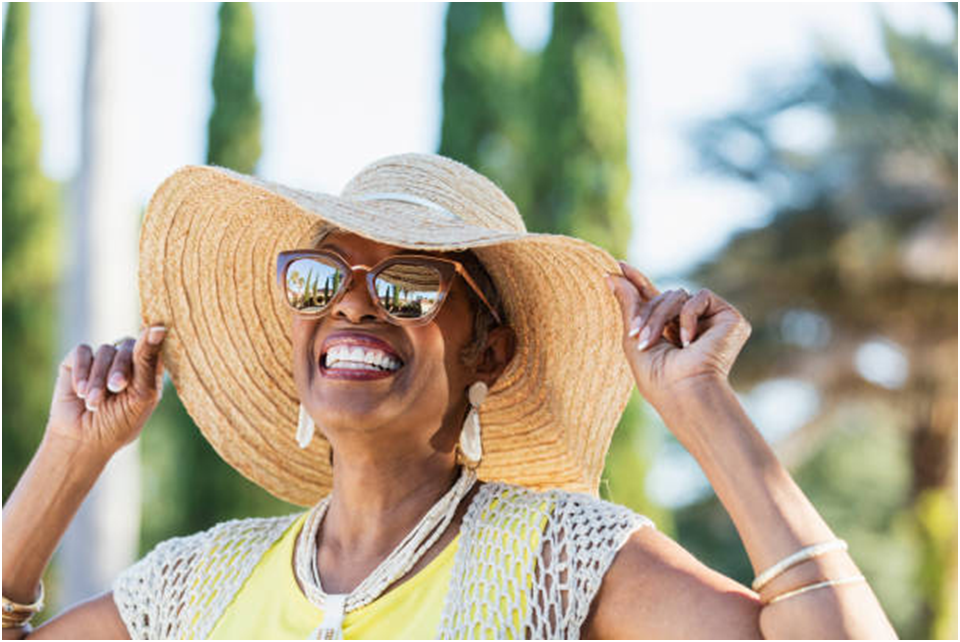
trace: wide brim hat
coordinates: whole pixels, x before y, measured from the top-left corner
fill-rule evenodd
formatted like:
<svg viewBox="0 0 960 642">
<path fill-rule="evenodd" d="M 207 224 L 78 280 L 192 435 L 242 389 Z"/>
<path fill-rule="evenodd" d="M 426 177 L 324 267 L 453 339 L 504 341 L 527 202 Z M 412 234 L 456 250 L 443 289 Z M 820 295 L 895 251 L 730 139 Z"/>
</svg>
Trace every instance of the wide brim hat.
<svg viewBox="0 0 960 642">
<path fill-rule="evenodd" d="M 278 498 L 303 506 L 312 505 L 332 488 L 329 445 L 320 433 L 304 450 L 295 441 L 300 401 L 293 377 L 292 315 L 275 280 L 277 253 L 306 247 L 320 227 L 328 225 L 389 245 L 427 251 L 472 250 L 484 265 L 501 296 L 506 318 L 517 335 L 516 354 L 479 408 L 484 456 L 477 471 L 480 479 L 503 481 L 537 489 L 558 488 L 596 494 L 610 439 L 629 398 L 633 382 L 622 348 L 622 320 L 618 303 L 604 282 L 604 274 L 619 273 L 617 262 L 605 250 L 575 237 L 527 232 L 515 205 L 493 182 L 457 161 L 431 154 L 404 154 L 379 160 L 361 170 L 338 196 L 295 189 L 218 167 L 188 165 L 164 180 L 151 199 L 141 226 L 139 278 L 142 322 L 168 327 L 162 358 L 183 405 L 207 440 L 227 463 Z"/>
</svg>

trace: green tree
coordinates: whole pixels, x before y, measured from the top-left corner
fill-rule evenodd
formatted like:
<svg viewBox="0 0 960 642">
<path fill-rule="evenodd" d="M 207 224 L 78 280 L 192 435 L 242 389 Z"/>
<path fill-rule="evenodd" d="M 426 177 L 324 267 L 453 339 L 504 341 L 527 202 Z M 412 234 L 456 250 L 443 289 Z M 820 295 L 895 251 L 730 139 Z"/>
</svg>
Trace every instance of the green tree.
<svg viewBox="0 0 960 642">
<path fill-rule="evenodd" d="M 30 44 L 29 39 L 30 7 L 29 3 L 9 3 L 2 38 L 2 198 L 3 220 L 2 261 L 6 277 L 3 281 L 3 323 L 4 373 L 2 389 L 3 405 L 3 498 L 7 498 L 39 443 L 47 419 L 57 364 L 56 292 L 58 285 L 57 239 L 59 232 L 59 198 L 57 186 L 44 175 L 40 166 L 41 137 L 40 126 L 32 104 L 30 82 Z"/>
<path fill-rule="evenodd" d="M 808 475 L 806 489 L 816 504 L 828 505 L 839 490 L 827 480 L 841 477 L 848 465 L 874 472 L 873 487 L 890 484 L 893 491 L 845 503 L 846 518 L 837 516 L 837 532 L 893 539 L 913 556 L 915 572 L 907 591 L 897 592 L 897 582 L 877 582 L 876 589 L 902 636 L 924 638 L 956 626 L 957 227 L 957 41 L 943 43 L 900 33 L 881 21 L 891 76 L 872 80 L 843 59 L 825 51 L 816 64 L 785 87 L 756 96 L 750 107 L 703 124 L 694 134 L 706 166 L 745 181 L 767 193 L 774 206 L 769 225 L 739 233 L 719 254 L 696 269 L 692 278 L 722 293 L 743 311 L 755 329 L 733 372 L 741 386 L 780 376 L 799 376 L 816 386 L 821 396 L 820 415 L 786 444 L 801 470 L 819 469 L 824 475 Z M 834 134 L 824 147 L 810 150 L 788 145 L 775 133 L 798 114 L 817 115 L 829 123 Z M 902 381 L 869 380 L 858 362 L 869 346 L 891 346 L 907 359 Z M 873 422 L 864 439 L 835 439 L 831 432 L 850 422 L 838 419 L 859 405 L 871 408 L 901 430 L 899 440 L 882 436 L 880 422 Z M 889 569 L 892 558 L 887 548 L 863 545 L 857 558 L 867 573 Z M 888 479 L 895 467 L 875 464 L 896 451 L 909 465 L 898 486 Z M 949 5 L 956 25 L 956 3 Z M 830 449 L 848 449 L 843 457 Z"/>
<path fill-rule="evenodd" d="M 297 508 L 273 497 L 238 473 L 219 457 L 199 431 L 176 394 L 165 394 L 151 420 L 152 428 L 143 433 L 144 452 L 149 454 L 144 463 L 146 505 L 150 506 L 144 517 L 141 547 L 144 552 L 173 533 L 194 532 L 223 520 L 240 517 L 273 515 L 291 512 Z M 260 155 L 261 107 L 254 88 L 255 51 L 254 18 L 250 5 L 243 3 L 221 3 L 218 13 L 220 31 L 213 69 L 213 89 L 215 104 L 209 120 L 207 162 L 247 173 L 253 173 Z M 308 279 L 303 295 L 305 299 L 315 299 L 317 283 Z"/>
<path fill-rule="evenodd" d="M 507 27 L 502 3 L 465 3 L 449 3 L 445 21 L 444 74 L 442 83 L 443 115 L 439 153 L 463 162 L 496 182 L 516 203 L 521 213 L 526 212 L 531 203 L 531 186 L 526 169 L 531 130 L 529 90 L 535 57 L 522 50 L 515 42 Z"/>
<path fill-rule="evenodd" d="M 625 63 L 620 43 L 620 24 L 614 4 L 554 3 L 552 35 L 543 52 L 529 54 L 517 46 L 509 32 L 501 3 L 451 3 L 447 11 L 443 90 L 444 106 L 440 153 L 458 159 L 492 178 L 516 202 L 529 230 L 574 235 L 596 243 L 618 257 L 625 257 L 630 231 L 630 216 L 627 205 L 630 177 L 627 163 Z M 600 489 L 604 496 L 648 514 L 669 530 L 668 516 L 647 500 L 642 480 L 654 445 L 648 442 L 652 435 L 640 430 L 644 422 L 639 395 L 634 395 L 614 435 Z"/>
<path fill-rule="evenodd" d="M 218 10 L 219 34 L 213 69 L 213 84 L 214 106 L 208 125 L 208 144 L 207 163 L 231 168 L 244 173 L 253 173 L 261 152 L 261 105 L 255 90 L 255 63 L 256 49 L 253 11 L 248 3 L 223 2 Z"/>
</svg>

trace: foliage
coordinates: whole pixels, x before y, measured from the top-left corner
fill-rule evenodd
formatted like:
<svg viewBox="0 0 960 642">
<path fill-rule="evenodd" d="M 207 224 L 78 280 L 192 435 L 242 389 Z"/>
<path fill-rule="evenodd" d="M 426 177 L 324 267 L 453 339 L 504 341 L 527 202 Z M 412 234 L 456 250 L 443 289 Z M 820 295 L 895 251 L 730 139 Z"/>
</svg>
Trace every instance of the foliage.
<svg viewBox="0 0 960 642">
<path fill-rule="evenodd" d="M 755 329 L 733 372 L 741 386 L 788 374 L 810 382 L 820 391 L 820 414 L 783 447 L 811 458 L 800 469 L 830 461 L 821 471 L 835 486 L 814 475 L 801 485 L 821 503 L 825 517 L 839 532 L 847 528 L 860 543 L 850 545 L 859 564 L 876 578 L 875 589 L 901 634 L 929 638 L 957 573 L 941 563 L 948 542 L 956 542 L 957 520 L 933 519 L 924 509 L 924 497 L 949 497 L 955 508 L 956 435 L 957 395 L 957 42 L 941 43 L 900 33 L 882 22 L 885 46 L 893 71 L 887 78 L 869 78 L 843 59 L 824 53 L 813 67 L 756 97 L 747 108 L 702 124 L 693 133 L 706 167 L 747 182 L 766 193 L 775 205 L 768 225 L 738 233 L 719 254 L 693 271 L 692 279 L 724 294 L 745 313 Z M 871 428 L 861 440 L 835 441 L 833 433 L 843 425 L 828 419 L 856 404 L 867 404 L 901 431 L 895 449 L 909 465 L 896 492 L 878 493 L 896 460 L 889 450 L 877 449 L 878 427 Z M 832 134 L 823 146 L 788 144 L 781 134 L 784 124 L 812 117 L 826 122 Z M 861 359 L 865 347 L 878 344 L 905 359 L 901 380 L 878 378 Z M 689 537 L 699 530 L 693 513 L 677 517 Z M 902 565 L 916 563 L 927 571 L 909 578 Z M 852 470 L 871 473 L 870 480 L 848 479 Z M 955 603 L 942 616 L 956 623 Z M 882 512 L 882 520 L 865 517 L 870 510 Z"/>
</svg>

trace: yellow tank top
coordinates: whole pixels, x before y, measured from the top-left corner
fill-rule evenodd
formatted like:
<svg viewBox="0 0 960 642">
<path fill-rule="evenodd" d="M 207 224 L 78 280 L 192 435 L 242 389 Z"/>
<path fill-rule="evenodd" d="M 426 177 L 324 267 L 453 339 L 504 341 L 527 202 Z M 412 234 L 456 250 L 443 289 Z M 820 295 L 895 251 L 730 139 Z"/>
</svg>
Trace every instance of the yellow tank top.
<svg viewBox="0 0 960 642">
<path fill-rule="evenodd" d="M 293 522 L 266 552 L 225 610 L 210 634 L 209 639 L 306 639 L 323 619 L 323 611 L 307 600 L 297 584 L 292 566 L 294 545 L 307 516 L 305 512 Z M 343 626 L 344 639 L 432 639 L 436 637 L 460 539 L 459 533 L 436 558 L 413 576 L 368 605 L 345 615 Z M 538 544 L 547 520 L 544 512 L 530 511 L 527 519 L 513 524 L 513 528 L 528 532 L 534 551 Z M 517 567 L 515 572 L 518 585 L 527 584 L 521 592 L 519 609 L 511 614 L 517 629 L 522 612 L 526 611 L 532 575 Z M 490 511 L 499 512 L 499 499 L 490 504 Z M 546 500 L 539 508 L 543 511 L 547 506 Z M 509 540 L 504 532 L 504 545 Z"/>
</svg>

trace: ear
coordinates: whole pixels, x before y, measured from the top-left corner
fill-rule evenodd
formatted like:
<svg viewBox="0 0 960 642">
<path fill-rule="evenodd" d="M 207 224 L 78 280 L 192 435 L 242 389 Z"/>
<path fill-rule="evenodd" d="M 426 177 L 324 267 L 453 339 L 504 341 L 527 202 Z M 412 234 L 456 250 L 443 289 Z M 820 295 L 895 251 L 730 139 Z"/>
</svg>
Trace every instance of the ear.
<svg viewBox="0 0 960 642">
<path fill-rule="evenodd" d="M 498 326 L 489 331 L 485 346 L 476 365 L 475 370 L 478 379 L 482 380 L 491 388 L 515 355 L 516 346 L 516 334 L 511 326 Z"/>
</svg>

